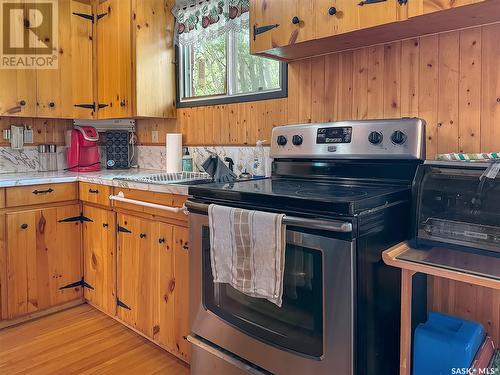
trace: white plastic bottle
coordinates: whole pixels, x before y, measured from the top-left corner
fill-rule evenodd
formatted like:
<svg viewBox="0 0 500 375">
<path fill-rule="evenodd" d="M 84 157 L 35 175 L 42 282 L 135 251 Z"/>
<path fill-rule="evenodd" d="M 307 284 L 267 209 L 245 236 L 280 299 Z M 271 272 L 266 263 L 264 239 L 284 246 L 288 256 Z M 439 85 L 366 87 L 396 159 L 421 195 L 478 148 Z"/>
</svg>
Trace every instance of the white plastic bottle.
<svg viewBox="0 0 500 375">
<path fill-rule="evenodd" d="M 263 145 L 265 141 L 259 140 L 258 140 L 256 144 L 256 147 L 254 151 L 254 156 L 252 169 L 253 177 L 256 178 L 263 178 L 266 176 L 265 153 Z"/>
</svg>

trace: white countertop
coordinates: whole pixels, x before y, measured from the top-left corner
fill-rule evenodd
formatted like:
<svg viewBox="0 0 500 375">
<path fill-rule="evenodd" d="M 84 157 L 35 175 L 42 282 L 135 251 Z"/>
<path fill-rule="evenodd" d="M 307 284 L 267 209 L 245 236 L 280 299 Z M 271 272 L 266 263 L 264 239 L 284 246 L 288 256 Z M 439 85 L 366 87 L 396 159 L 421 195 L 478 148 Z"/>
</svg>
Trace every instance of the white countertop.
<svg viewBox="0 0 500 375">
<path fill-rule="evenodd" d="M 114 179 L 121 176 L 127 177 L 134 176 L 148 175 L 163 172 L 158 170 L 136 169 L 131 169 L 126 170 L 103 170 L 96 172 L 69 172 L 65 171 L 47 172 L 14 173 L 4 174 L 0 173 L 0 188 L 7 187 L 33 185 L 53 183 L 74 182 L 79 181 L 126 188 L 168 193 L 183 195 L 188 195 L 188 187 L 183 185 L 175 184 L 155 184 L 141 183 L 119 180 Z"/>
</svg>

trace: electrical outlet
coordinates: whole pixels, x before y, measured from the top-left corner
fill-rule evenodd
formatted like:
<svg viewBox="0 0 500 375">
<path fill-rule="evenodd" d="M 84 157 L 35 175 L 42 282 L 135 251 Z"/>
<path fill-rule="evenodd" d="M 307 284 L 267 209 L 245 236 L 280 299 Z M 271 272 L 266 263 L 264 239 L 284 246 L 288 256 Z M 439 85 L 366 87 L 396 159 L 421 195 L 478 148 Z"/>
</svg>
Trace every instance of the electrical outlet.
<svg viewBox="0 0 500 375">
<path fill-rule="evenodd" d="M 152 143 L 159 143 L 159 134 L 158 130 L 152 130 L 151 135 Z"/>
</svg>

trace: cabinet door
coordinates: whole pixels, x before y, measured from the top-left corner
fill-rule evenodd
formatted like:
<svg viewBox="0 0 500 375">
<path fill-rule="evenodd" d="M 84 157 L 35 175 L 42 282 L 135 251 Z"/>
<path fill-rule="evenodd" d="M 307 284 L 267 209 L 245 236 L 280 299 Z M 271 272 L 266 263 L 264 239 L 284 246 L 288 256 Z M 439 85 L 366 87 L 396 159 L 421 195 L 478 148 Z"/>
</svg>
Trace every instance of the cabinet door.
<svg viewBox="0 0 500 375">
<path fill-rule="evenodd" d="M 314 5 L 315 23 L 315 38 L 321 38 L 353 31 L 359 29 L 359 7 L 358 2 L 351 0 L 317 0 Z"/>
<path fill-rule="evenodd" d="M 17 116 L 32 117 L 36 116 L 36 73 L 35 69 L 20 67 L 14 67 L 6 69 L 1 64 L 0 69 L 0 80 L 2 87 L 0 90 L 0 116 Z M 26 5 L 27 1 L 19 1 L 19 5 L 24 7 L 18 11 L 17 21 L 23 25 L 23 33 L 13 33 L 13 35 L 9 35 L 9 41 L 11 46 L 18 48 L 17 52 L 23 55 L 34 56 L 29 44 L 25 43 L 26 40 L 25 35 L 29 35 L 28 25 L 25 21 L 25 14 L 29 13 Z M 7 55 L 15 60 L 17 55 Z M 33 18 L 31 21 L 36 22 Z"/>
<path fill-rule="evenodd" d="M 82 297 L 81 287 L 62 288 L 80 280 L 82 275 L 80 233 L 81 224 L 77 221 L 62 221 L 80 215 L 79 204 L 59 207 L 35 210 L 7 214 L 7 298 L 8 302 L 7 311 L 8 318 L 12 318 L 61 304 Z"/>
<path fill-rule="evenodd" d="M 262 52 L 273 48 L 285 46 L 313 39 L 314 37 L 314 20 L 313 5 L 314 1 L 310 0 L 296 0 L 292 1 L 282 0 L 251 0 L 250 18 L 251 38 L 251 52 L 254 53 Z M 269 26 L 270 25 L 277 25 L 279 26 L 258 35 L 253 31 L 261 27 Z"/>
<path fill-rule="evenodd" d="M 175 226 L 173 231 L 174 241 L 174 277 L 175 281 L 174 304 L 174 312 L 175 322 L 174 331 L 176 350 L 185 360 L 189 362 L 190 356 L 190 344 L 183 338 L 190 333 L 189 320 L 189 232 L 187 228 Z"/>
<path fill-rule="evenodd" d="M 363 5 L 357 5 L 359 14 L 359 28 L 362 29 L 376 26 L 399 21 L 407 18 L 406 7 L 399 4 L 398 0 L 385 0 L 377 2 L 371 2 L 371 0 L 364 0 L 364 2 L 358 2 L 358 4 L 365 4 Z"/>
<path fill-rule="evenodd" d="M 117 308 L 117 314 L 119 318 L 132 327 L 152 338 L 153 316 L 153 307 L 156 295 L 155 291 L 158 284 L 158 274 L 157 259 L 155 255 L 155 242 L 158 236 L 154 221 L 119 213 L 117 221 L 119 226 L 118 243 L 117 296 L 120 303 Z"/>
<path fill-rule="evenodd" d="M 114 212 L 103 209 L 85 205 L 83 210 L 84 216 L 93 221 L 83 223 L 84 280 L 95 289 L 85 288 L 85 298 L 92 303 L 110 315 L 116 315 L 116 259 L 115 255 L 116 243 L 116 221 Z"/>
<path fill-rule="evenodd" d="M 176 345 L 175 332 L 176 323 L 174 311 L 174 303 L 176 292 L 176 281 L 174 275 L 174 258 L 173 235 L 173 226 L 165 223 L 158 223 L 158 242 L 156 248 L 159 280 L 157 298 L 155 302 L 155 324 L 153 328 L 153 338 L 162 346 L 173 352 L 177 351 Z"/>
<path fill-rule="evenodd" d="M 84 104 L 93 104 L 92 31 L 92 21 L 79 16 L 74 13 L 92 15 L 92 8 L 90 0 L 79 1 L 75 0 L 59 0 L 58 5 L 58 48 L 53 49 L 58 61 L 58 69 L 37 69 L 37 117 L 93 119 L 93 110 L 74 106 Z M 50 38 L 53 36 L 48 34 L 42 38 Z"/>
<path fill-rule="evenodd" d="M 97 14 L 106 14 L 97 22 L 97 80 L 98 104 L 103 107 L 98 110 L 98 119 L 132 117 L 132 54 L 131 49 L 132 45 L 131 36 L 131 0 L 99 0 Z"/>
</svg>

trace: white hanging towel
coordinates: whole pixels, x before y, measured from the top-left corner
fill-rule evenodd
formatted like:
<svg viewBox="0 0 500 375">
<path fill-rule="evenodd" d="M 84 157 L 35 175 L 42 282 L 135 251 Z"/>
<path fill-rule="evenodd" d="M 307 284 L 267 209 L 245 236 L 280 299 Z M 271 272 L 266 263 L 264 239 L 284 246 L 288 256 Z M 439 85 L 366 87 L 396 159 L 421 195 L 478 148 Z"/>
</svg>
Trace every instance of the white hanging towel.
<svg viewBox="0 0 500 375">
<path fill-rule="evenodd" d="M 227 283 L 239 291 L 251 297 L 266 299 L 280 307 L 282 303 L 286 240 L 286 228 L 283 222 L 284 215 L 222 206 L 211 204 L 208 210 L 210 234 L 210 249 L 212 272 L 215 283 Z"/>
</svg>

